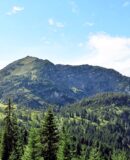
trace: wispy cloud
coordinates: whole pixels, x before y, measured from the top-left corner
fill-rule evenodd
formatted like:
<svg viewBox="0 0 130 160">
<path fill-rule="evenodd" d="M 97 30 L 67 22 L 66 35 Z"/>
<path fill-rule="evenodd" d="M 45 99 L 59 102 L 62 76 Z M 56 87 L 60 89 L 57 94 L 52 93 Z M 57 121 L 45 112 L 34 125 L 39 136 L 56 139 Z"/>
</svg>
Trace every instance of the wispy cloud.
<svg viewBox="0 0 130 160">
<path fill-rule="evenodd" d="M 82 53 L 81 58 L 78 58 L 76 63 L 79 64 L 85 64 L 87 63 L 93 65 L 97 65 L 109 68 L 113 68 L 126 75 L 130 75 L 130 38 L 122 37 L 118 37 L 111 36 L 107 34 L 103 33 L 98 33 L 100 34 L 91 35 L 86 43 L 86 47 L 85 45 L 87 51 L 83 54 Z"/>
<path fill-rule="evenodd" d="M 51 42 L 47 37 L 43 36 L 42 38 L 41 36 L 41 43 L 42 41 L 44 45 L 50 45 L 51 43 Z"/>
<path fill-rule="evenodd" d="M 48 24 L 51 26 L 53 26 L 57 28 L 64 28 L 66 26 L 61 22 L 55 21 L 54 19 L 50 18 L 48 20 Z"/>
<path fill-rule="evenodd" d="M 64 24 L 60 22 L 56 22 L 56 27 L 60 28 L 64 28 Z"/>
<path fill-rule="evenodd" d="M 94 27 L 92 26 L 96 25 L 92 22 L 86 21 L 88 22 L 85 22 L 84 26 Z"/>
<path fill-rule="evenodd" d="M 81 41 L 78 45 L 78 47 L 82 48 L 84 45 Z"/>
<path fill-rule="evenodd" d="M 7 12 L 6 15 L 9 15 L 16 14 L 24 10 L 24 7 L 20 6 L 13 6 L 11 10 L 12 11 Z"/>
<path fill-rule="evenodd" d="M 51 18 L 49 19 L 48 20 L 48 24 L 51 26 L 55 25 L 54 24 L 54 20 Z"/>
<path fill-rule="evenodd" d="M 123 3 L 123 7 L 126 7 L 130 5 L 130 1 L 126 1 Z"/>
<path fill-rule="evenodd" d="M 73 0 L 71 0 L 70 3 L 72 13 L 77 14 L 79 14 L 79 8 L 75 1 Z"/>
</svg>

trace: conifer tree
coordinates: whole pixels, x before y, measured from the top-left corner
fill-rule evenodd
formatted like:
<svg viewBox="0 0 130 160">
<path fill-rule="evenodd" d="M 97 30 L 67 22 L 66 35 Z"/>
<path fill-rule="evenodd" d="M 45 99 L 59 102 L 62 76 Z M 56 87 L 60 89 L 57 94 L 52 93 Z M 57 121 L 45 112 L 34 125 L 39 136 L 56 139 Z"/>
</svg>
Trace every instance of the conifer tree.
<svg viewBox="0 0 130 160">
<path fill-rule="evenodd" d="M 71 142 L 72 144 L 70 137 L 70 136 L 66 130 L 65 129 L 63 130 L 64 134 L 64 144 L 65 142 L 64 147 L 64 160 L 71 160 L 72 156 L 72 151 Z"/>
<path fill-rule="evenodd" d="M 0 130 L 0 145 L 2 141 L 2 137 L 3 133 L 2 134 L 3 130 Z M 0 146 L 0 160 L 1 158 L 2 146 Z"/>
<path fill-rule="evenodd" d="M 77 156 L 81 156 L 82 149 L 80 141 L 78 144 L 77 142 L 76 150 L 76 154 Z"/>
<path fill-rule="evenodd" d="M 57 127 L 56 124 L 53 112 L 50 109 L 47 113 L 46 117 L 41 130 L 41 142 L 43 146 L 42 153 L 42 154 L 44 158 L 44 160 L 57 160 L 58 143 L 59 141 L 59 132 Z"/>
<path fill-rule="evenodd" d="M 10 156 L 13 149 L 14 144 L 12 143 L 14 143 L 12 138 L 13 136 L 12 123 L 11 116 L 12 112 L 11 101 L 9 98 L 8 107 L 6 109 L 6 116 L 4 120 L 5 124 L 3 137 L 2 142 L 2 152 L 1 159 L 4 160 L 8 160 Z"/>
<path fill-rule="evenodd" d="M 34 128 L 31 128 L 29 135 L 28 143 L 25 148 L 24 154 L 22 158 L 22 160 L 43 160 L 42 156 L 41 155 L 42 148 L 41 145 L 40 140 L 40 136 L 36 133 L 38 133 L 38 129 Z"/>
<path fill-rule="evenodd" d="M 61 132 L 59 140 L 59 146 L 57 154 L 57 159 L 60 160 L 64 160 L 64 154 L 65 142 L 64 137 L 65 139 L 63 132 Z"/>
<path fill-rule="evenodd" d="M 89 159 L 90 160 L 104 160 L 101 156 L 101 155 L 97 148 L 92 148 L 90 152 Z"/>
<path fill-rule="evenodd" d="M 2 149 L 1 158 L 3 160 L 10 160 L 8 159 L 13 160 L 11 159 L 15 160 L 15 158 L 11 158 L 12 155 L 16 149 L 16 147 L 18 142 L 18 138 L 19 132 L 18 134 L 19 129 L 18 131 L 17 119 L 13 113 L 12 109 L 13 111 L 13 109 L 11 105 L 11 100 L 9 99 L 8 105 L 6 109 L 6 116 L 4 120 L 5 123 L 3 136 L 2 139 L 2 147 L 1 145 Z M 17 159 L 18 160 L 18 156 Z"/>
<path fill-rule="evenodd" d="M 62 131 L 60 135 L 60 139 L 58 153 L 58 160 L 71 160 L 72 156 L 72 152 L 70 139 L 67 132 L 64 127 L 64 125 Z"/>
<path fill-rule="evenodd" d="M 13 112 L 12 114 L 12 123 L 13 137 L 12 136 L 13 141 L 13 145 L 12 152 L 9 158 L 9 160 L 21 160 L 21 159 L 23 152 L 23 148 L 24 146 L 22 140 L 22 136 L 20 130 L 20 128 L 17 123 L 17 118 L 15 114 Z"/>
<path fill-rule="evenodd" d="M 123 151 L 114 151 L 114 153 L 112 155 L 112 160 L 127 160 L 126 153 Z"/>
</svg>

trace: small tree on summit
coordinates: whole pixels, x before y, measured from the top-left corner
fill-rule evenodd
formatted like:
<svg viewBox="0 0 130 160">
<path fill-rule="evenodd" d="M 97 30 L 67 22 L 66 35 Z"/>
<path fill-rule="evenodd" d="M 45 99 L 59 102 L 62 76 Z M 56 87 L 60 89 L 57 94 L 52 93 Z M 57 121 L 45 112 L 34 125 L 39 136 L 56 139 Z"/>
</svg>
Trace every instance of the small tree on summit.
<svg viewBox="0 0 130 160">
<path fill-rule="evenodd" d="M 47 113 L 46 117 L 41 130 L 41 142 L 43 147 L 42 150 L 42 154 L 44 158 L 44 160 L 57 160 L 58 142 L 59 144 L 59 132 L 55 122 L 55 120 L 53 112 L 50 109 Z"/>
</svg>

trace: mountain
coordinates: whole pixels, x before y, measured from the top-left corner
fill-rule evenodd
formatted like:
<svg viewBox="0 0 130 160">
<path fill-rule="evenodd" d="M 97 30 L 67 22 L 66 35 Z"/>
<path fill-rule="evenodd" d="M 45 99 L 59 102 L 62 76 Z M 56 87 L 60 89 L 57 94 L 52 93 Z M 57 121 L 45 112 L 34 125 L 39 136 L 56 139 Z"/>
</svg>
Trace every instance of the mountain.
<svg viewBox="0 0 130 160">
<path fill-rule="evenodd" d="M 59 65 L 61 64 L 56 65 L 49 61 L 40 59 L 33 57 L 28 56 L 24 58 L 16 61 L 10 64 L 6 67 L 0 71 L 0 97 L 1 101 L 6 102 L 9 97 L 11 97 L 12 101 L 20 106 L 25 106 L 34 108 L 35 107 L 45 107 L 49 104 L 64 105 L 76 102 L 80 100 L 85 97 L 92 96 L 98 93 L 111 92 L 118 92 L 130 94 L 130 78 L 122 75 L 116 71 L 96 66 L 84 65 L 75 66 L 67 65 Z"/>
</svg>

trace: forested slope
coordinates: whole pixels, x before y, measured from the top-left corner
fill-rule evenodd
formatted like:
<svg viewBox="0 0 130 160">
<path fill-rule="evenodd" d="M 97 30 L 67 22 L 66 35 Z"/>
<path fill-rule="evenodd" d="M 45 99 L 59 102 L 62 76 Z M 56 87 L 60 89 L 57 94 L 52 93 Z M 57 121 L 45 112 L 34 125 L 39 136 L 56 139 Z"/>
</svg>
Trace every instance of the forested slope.
<svg viewBox="0 0 130 160">
<path fill-rule="evenodd" d="M 66 154 L 66 158 L 76 160 L 90 160 L 94 159 L 103 160 L 121 160 L 129 160 L 130 158 L 130 107 L 129 102 L 130 96 L 123 94 L 101 94 L 91 98 L 86 98 L 78 103 L 69 106 L 63 107 L 54 106 L 52 108 L 54 112 L 55 121 L 58 131 L 58 135 L 59 139 L 58 144 L 59 148 L 57 154 L 58 160 L 63 159 Z M 25 159 L 28 155 L 27 153 L 31 154 L 35 148 L 35 159 L 41 156 L 41 147 L 47 144 L 43 141 L 42 146 L 39 138 L 43 124 L 45 125 L 46 117 L 49 114 L 45 111 L 32 109 L 25 109 L 23 107 L 14 109 L 12 111 L 18 118 L 17 123 L 21 130 L 20 135 L 22 134 L 22 140 L 23 152 L 21 153 L 21 157 L 25 157 L 22 160 L 27 160 Z M 3 132 L 5 123 L 2 123 L 6 120 L 1 119 L 1 128 L 2 128 L 0 136 L 2 141 Z M 7 115 L 4 107 L 2 106 L 0 112 L 3 116 Z M 43 136 L 47 136 L 47 133 L 42 132 Z"/>
</svg>

